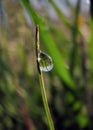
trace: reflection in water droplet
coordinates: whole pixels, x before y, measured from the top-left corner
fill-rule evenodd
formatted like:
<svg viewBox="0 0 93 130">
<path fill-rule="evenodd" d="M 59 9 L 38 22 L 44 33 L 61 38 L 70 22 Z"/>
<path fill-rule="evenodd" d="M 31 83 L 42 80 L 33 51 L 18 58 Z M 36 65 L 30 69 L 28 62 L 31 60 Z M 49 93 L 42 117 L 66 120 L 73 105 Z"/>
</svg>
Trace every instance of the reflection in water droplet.
<svg viewBox="0 0 93 130">
<path fill-rule="evenodd" d="M 38 60 L 40 65 L 40 70 L 44 72 L 46 72 L 50 71 L 53 67 L 53 65 L 52 58 L 48 55 L 42 52 L 41 53 L 40 51 Z"/>
<path fill-rule="evenodd" d="M 90 1 L 88 0 L 85 1 L 87 2 L 85 3 L 90 4 Z"/>
</svg>

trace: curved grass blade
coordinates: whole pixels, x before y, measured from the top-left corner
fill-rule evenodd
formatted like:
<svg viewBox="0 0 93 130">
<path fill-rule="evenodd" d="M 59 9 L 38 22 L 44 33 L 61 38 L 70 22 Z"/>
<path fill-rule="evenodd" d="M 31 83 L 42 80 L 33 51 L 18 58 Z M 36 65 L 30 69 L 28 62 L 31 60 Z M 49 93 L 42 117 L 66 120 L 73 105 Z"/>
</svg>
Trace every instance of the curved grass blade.
<svg viewBox="0 0 93 130">
<path fill-rule="evenodd" d="M 69 85 L 71 89 L 71 86 L 73 90 L 74 89 L 73 80 L 72 80 L 68 71 L 61 55 L 61 54 L 57 48 L 57 47 L 52 37 L 48 31 L 46 27 L 46 25 L 44 21 L 37 13 L 29 3 L 30 2 L 28 2 L 24 0 L 22 0 L 23 5 L 24 5 L 32 19 L 34 20 L 32 21 L 36 24 L 39 24 L 40 26 L 40 32 L 42 40 L 44 43 L 51 56 L 53 59 L 54 64 L 55 68 L 55 69 L 57 73 L 64 82 Z"/>
<path fill-rule="evenodd" d="M 91 0 L 90 0 L 91 4 L 90 2 L 90 17 L 91 15 L 90 24 L 90 39 L 88 48 L 88 52 L 90 63 L 90 67 L 93 73 L 93 1 Z"/>
</svg>

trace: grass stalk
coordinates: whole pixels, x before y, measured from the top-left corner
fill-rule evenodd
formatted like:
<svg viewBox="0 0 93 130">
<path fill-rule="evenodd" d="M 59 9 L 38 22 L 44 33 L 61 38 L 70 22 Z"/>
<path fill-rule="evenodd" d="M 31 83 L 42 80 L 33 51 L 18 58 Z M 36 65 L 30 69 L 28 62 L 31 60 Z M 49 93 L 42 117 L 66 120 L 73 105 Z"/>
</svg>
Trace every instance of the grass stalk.
<svg viewBox="0 0 93 130">
<path fill-rule="evenodd" d="M 77 38 L 79 29 L 78 24 L 78 20 L 80 12 L 81 4 L 81 0 L 79 0 L 77 1 L 76 10 L 74 24 L 72 30 L 72 39 L 73 45 L 71 53 L 71 57 L 70 60 L 71 58 L 70 68 L 70 72 L 73 78 L 74 74 L 74 71 L 76 63 L 77 57 L 78 46 L 77 42 Z"/>
<path fill-rule="evenodd" d="M 40 84 L 42 97 L 45 111 L 46 113 L 48 123 L 50 130 L 55 130 L 51 115 L 50 110 L 48 104 L 47 97 L 46 93 L 45 88 L 43 77 L 42 71 L 40 70 L 39 57 L 40 49 L 39 36 L 39 27 L 37 24 L 36 29 L 35 41 L 36 43 L 36 53 L 37 65 L 39 77 Z"/>
</svg>

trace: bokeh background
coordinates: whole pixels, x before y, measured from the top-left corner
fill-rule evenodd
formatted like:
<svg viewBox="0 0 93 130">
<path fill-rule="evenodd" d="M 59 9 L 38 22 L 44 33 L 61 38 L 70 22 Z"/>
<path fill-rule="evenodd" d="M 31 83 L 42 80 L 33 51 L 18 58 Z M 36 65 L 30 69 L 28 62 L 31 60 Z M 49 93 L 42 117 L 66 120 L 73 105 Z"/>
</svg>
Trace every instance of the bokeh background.
<svg viewBox="0 0 93 130">
<path fill-rule="evenodd" d="M 45 88 L 51 113 L 55 128 L 55 130 L 92 130 L 93 128 L 93 68 L 93 20 L 93 5 L 92 0 L 27 0 L 0 0 L 0 130 L 49 130 L 48 125 L 43 103 L 41 93 L 36 62 L 35 43 L 35 26 L 38 24 L 40 28 L 40 46 L 41 50 L 51 56 L 53 60 L 54 68 L 49 72 L 43 74 L 45 84 Z"/>
</svg>

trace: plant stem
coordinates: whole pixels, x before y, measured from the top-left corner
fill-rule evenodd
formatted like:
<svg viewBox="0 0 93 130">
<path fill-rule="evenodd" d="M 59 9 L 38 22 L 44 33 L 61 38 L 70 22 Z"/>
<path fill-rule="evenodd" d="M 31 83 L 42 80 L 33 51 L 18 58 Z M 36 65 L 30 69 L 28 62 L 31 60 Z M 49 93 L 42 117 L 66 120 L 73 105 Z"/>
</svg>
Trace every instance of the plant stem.
<svg viewBox="0 0 93 130">
<path fill-rule="evenodd" d="M 54 127 L 52 119 L 49 108 L 47 99 L 47 95 L 46 94 L 44 82 L 42 73 L 41 71 L 41 75 L 39 72 L 39 78 L 41 90 L 43 101 L 46 114 L 49 125 L 50 130 L 54 130 Z"/>
<path fill-rule="evenodd" d="M 55 130 L 54 127 L 54 126 L 50 112 L 50 110 L 48 104 L 46 93 L 45 88 L 43 77 L 43 75 L 40 69 L 39 58 L 40 49 L 39 38 L 39 27 L 37 24 L 36 29 L 36 35 L 35 36 L 36 40 L 35 38 L 36 42 L 36 52 L 37 66 L 39 75 L 39 79 L 40 83 L 41 91 L 43 101 L 46 114 L 49 126 L 50 130 Z"/>
<path fill-rule="evenodd" d="M 78 0 L 77 2 L 76 9 L 76 13 L 75 18 L 74 25 L 72 29 L 72 37 L 73 45 L 71 53 L 71 59 L 70 68 L 70 72 L 73 78 L 74 76 L 74 71 L 76 63 L 77 57 L 78 46 L 77 42 L 78 30 L 78 20 L 81 6 L 81 0 Z"/>
</svg>

